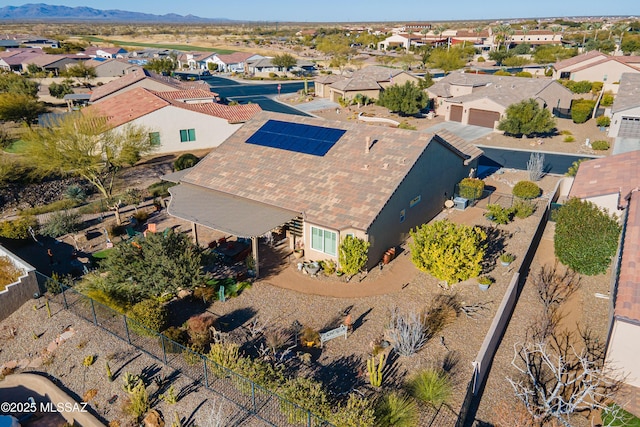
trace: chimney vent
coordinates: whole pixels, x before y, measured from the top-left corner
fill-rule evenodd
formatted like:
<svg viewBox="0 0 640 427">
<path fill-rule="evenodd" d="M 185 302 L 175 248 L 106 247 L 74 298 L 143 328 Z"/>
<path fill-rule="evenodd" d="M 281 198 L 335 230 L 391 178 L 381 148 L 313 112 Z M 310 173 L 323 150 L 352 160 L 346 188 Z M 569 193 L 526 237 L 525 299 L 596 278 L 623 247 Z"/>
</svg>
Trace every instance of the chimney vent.
<svg viewBox="0 0 640 427">
<path fill-rule="evenodd" d="M 388 163 L 384 163 L 382 167 L 383 170 L 387 170 L 389 165 Z"/>
<path fill-rule="evenodd" d="M 371 137 L 370 136 L 366 136 L 368 137 L 365 137 L 365 154 L 368 154 L 370 150 L 371 141 Z"/>
<path fill-rule="evenodd" d="M 364 170 L 368 170 L 369 166 L 368 164 L 365 164 L 362 169 Z"/>
</svg>

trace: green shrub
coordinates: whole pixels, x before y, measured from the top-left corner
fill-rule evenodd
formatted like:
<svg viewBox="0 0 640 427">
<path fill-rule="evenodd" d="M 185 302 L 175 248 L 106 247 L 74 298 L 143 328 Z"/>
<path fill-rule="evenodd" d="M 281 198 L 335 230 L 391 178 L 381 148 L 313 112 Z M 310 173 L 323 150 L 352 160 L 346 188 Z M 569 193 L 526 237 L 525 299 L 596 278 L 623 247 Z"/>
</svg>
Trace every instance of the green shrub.
<svg viewBox="0 0 640 427">
<path fill-rule="evenodd" d="M 595 81 L 593 83 L 592 81 L 592 86 L 591 90 L 592 94 L 597 95 L 602 89 L 604 85 L 604 83 L 603 82 Z"/>
<path fill-rule="evenodd" d="M 69 199 L 64 199 L 62 200 L 55 201 L 46 205 L 37 206 L 32 208 L 25 209 L 20 212 L 20 215 L 39 215 L 45 213 L 60 211 L 72 208 L 77 206 L 77 202 Z"/>
<path fill-rule="evenodd" d="M 309 378 L 301 377 L 295 377 L 284 384 L 281 388 L 282 395 L 288 400 L 295 403 L 300 406 L 292 406 L 285 400 L 281 400 L 281 410 L 285 413 L 290 424 L 303 424 L 307 422 L 307 409 L 320 417 L 324 417 L 330 412 L 329 408 L 328 397 L 321 383 Z"/>
<path fill-rule="evenodd" d="M 458 185 L 458 190 L 459 196 L 472 201 L 481 198 L 482 196 L 485 185 L 484 181 L 478 178 L 463 178 Z"/>
<path fill-rule="evenodd" d="M 494 73 L 495 76 L 510 76 L 513 75 L 509 72 L 505 70 L 499 70 Z"/>
<path fill-rule="evenodd" d="M 518 72 L 514 75 L 517 77 L 532 78 L 533 76 L 530 72 L 520 71 L 522 72 Z"/>
<path fill-rule="evenodd" d="M 408 122 L 404 121 L 398 125 L 399 130 L 400 129 L 411 130 L 417 130 L 417 127 L 409 124 Z"/>
<path fill-rule="evenodd" d="M 552 77 L 553 75 L 553 69 L 550 67 L 546 69 L 544 74 L 545 74 L 546 77 Z"/>
<path fill-rule="evenodd" d="M 590 160 L 588 159 L 580 159 L 578 160 L 573 162 L 566 173 L 565 176 L 575 177 L 578 171 L 580 164 L 585 161 Z"/>
<path fill-rule="evenodd" d="M 514 203 L 513 207 L 515 211 L 515 216 L 521 219 L 526 218 L 530 216 L 534 213 L 536 209 L 536 205 L 530 201 L 524 200 L 519 200 Z"/>
<path fill-rule="evenodd" d="M 19 277 L 23 275 L 23 271 L 15 266 L 10 258 L 6 256 L 0 256 L 0 292 L 4 290 L 6 286 L 13 283 L 17 281 Z"/>
<path fill-rule="evenodd" d="M 556 222 L 556 228 L 554 238 L 554 247 L 556 255 L 563 264 L 581 274 L 592 275 L 605 273 L 617 249 L 621 227 L 617 220 L 609 215 L 594 204 L 577 198 L 572 198 L 556 211 L 553 218 Z"/>
<path fill-rule="evenodd" d="M 169 340 L 164 340 L 165 350 L 170 353 L 174 353 L 178 354 L 182 352 L 184 348 L 180 346 L 186 347 L 188 340 L 187 332 L 180 328 L 172 326 L 163 331 L 163 335 Z M 180 345 L 173 344 L 175 343 L 180 344 Z"/>
<path fill-rule="evenodd" d="M 484 285 L 490 285 L 494 283 L 494 279 L 488 276 L 481 276 L 477 279 L 479 284 Z"/>
<path fill-rule="evenodd" d="M 155 299 L 147 299 L 133 305 L 127 314 L 129 317 L 152 331 L 159 332 L 165 328 L 167 316 L 167 311 L 165 306 Z M 133 328 L 142 335 L 155 335 L 150 333 L 143 328 Z"/>
<path fill-rule="evenodd" d="M 199 158 L 193 154 L 189 153 L 185 153 L 178 157 L 173 166 L 175 171 L 179 171 L 195 166 L 199 162 Z"/>
<path fill-rule="evenodd" d="M 64 211 L 55 212 L 51 215 L 46 223 L 42 226 L 40 231 L 43 235 L 55 238 L 71 233 L 79 231 L 82 223 L 78 212 Z"/>
<path fill-rule="evenodd" d="M 482 56 L 481 56 L 477 58 L 476 62 L 481 63 L 486 62 L 486 59 Z"/>
<path fill-rule="evenodd" d="M 429 369 L 420 372 L 409 381 L 408 386 L 409 391 L 412 396 L 419 400 L 437 407 L 448 400 L 452 393 L 452 386 L 447 374 L 439 370 Z"/>
<path fill-rule="evenodd" d="M 597 126 L 602 127 L 606 127 L 610 126 L 611 121 L 610 117 L 604 115 L 602 116 L 597 117 L 596 122 Z"/>
<path fill-rule="evenodd" d="M 53 82 L 49 87 L 49 94 L 53 97 L 60 99 L 64 98 L 65 95 L 69 94 L 73 94 L 74 92 L 70 85 L 64 83 L 60 84 Z"/>
<path fill-rule="evenodd" d="M 578 81 L 578 82 L 570 80 L 562 80 L 561 83 L 574 93 L 582 94 L 591 92 L 593 86 L 591 82 L 587 81 Z"/>
<path fill-rule="evenodd" d="M 346 405 L 340 405 L 336 411 L 330 414 L 328 419 L 334 426 L 349 427 L 373 427 L 374 425 L 378 425 L 371 402 L 367 398 L 359 396 L 354 393 L 348 397 Z"/>
<path fill-rule="evenodd" d="M 559 132 L 561 135 L 572 135 L 572 132 L 569 130 L 563 130 Z"/>
<path fill-rule="evenodd" d="M 418 408 L 415 402 L 411 400 L 406 396 L 401 395 L 396 392 L 391 392 L 381 397 L 376 404 L 375 413 L 376 426 L 381 427 L 412 427 L 416 426 L 419 418 Z"/>
<path fill-rule="evenodd" d="M 608 91 L 603 94 L 603 95 L 600 102 L 600 105 L 604 107 L 612 106 L 614 101 L 615 97 L 612 92 Z"/>
<path fill-rule="evenodd" d="M 521 199 L 526 199 L 524 200 L 533 199 L 539 197 L 541 193 L 541 189 L 538 185 L 531 181 L 522 180 L 516 183 L 512 191 L 513 195 Z"/>
<path fill-rule="evenodd" d="M 86 200 L 87 196 L 84 190 L 81 186 L 75 185 L 70 185 L 65 191 L 65 197 L 70 200 L 78 204 L 83 202 Z"/>
<path fill-rule="evenodd" d="M 485 217 L 495 223 L 500 224 L 508 224 L 512 219 L 516 211 L 512 208 L 505 208 L 498 204 L 488 204 L 487 207 L 488 212 L 485 213 Z"/>
<path fill-rule="evenodd" d="M 31 238 L 31 235 L 29 231 L 30 227 L 35 233 L 38 229 L 38 220 L 33 216 L 26 216 L 15 220 L 0 222 L 0 237 L 4 237 L 10 239 L 20 239 L 22 240 Z"/>
<path fill-rule="evenodd" d="M 571 142 L 575 142 L 575 138 L 573 136 L 569 135 L 563 138 L 563 142 L 569 143 Z"/>
<path fill-rule="evenodd" d="M 591 143 L 591 145 L 592 149 L 598 151 L 604 151 L 609 149 L 610 148 L 610 144 L 606 141 L 602 140 L 598 140 Z"/>
<path fill-rule="evenodd" d="M 168 191 L 169 188 L 178 184 L 173 183 L 165 181 L 162 181 L 157 183 L 151 184 L 147 189 L 153 198 L 160 197 L 167 197 L 170 195 Z"/>
<path fill-rule="evenodd" d="M 347 234 L 340 244 L 338 249 L 339 253 L 339 261 L 341 269 L 344 273 L 351 276 L 357 274 L 366 266 L 368 259 L 368 250 L 371 243 Z"/>
<path fill-rule="evenodd" d="M 578 124 L 586 122 L 590 117 L 592 112 L 595 105 L 595 101 L 587 100 L 583 99 L 579 99 L 573 101 L 571 105 L 571 115 L 573 122 Z"/>
</svg>

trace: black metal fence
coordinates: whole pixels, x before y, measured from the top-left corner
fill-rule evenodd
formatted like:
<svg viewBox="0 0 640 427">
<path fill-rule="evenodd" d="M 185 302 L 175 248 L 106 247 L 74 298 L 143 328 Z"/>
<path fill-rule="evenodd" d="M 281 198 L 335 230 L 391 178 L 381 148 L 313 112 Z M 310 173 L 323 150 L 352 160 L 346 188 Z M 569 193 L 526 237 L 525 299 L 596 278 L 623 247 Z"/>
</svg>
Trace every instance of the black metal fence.
<svg viewBox="0 0 640 427">
<path fill-rule="evenodd" d="M 273 392 L 194 351 L 148 328 L 136 321 L 58 282 L 61 292 L 51 297 L 50 302 L 59 305 L 87 321 L 119 338 L 167 366 L 179 371 L 184 375 L 234 403 L 271 426 L 335 427 L 333 425 L 317 416 L 310 411 Z M 42 290 L 45 286 L 45 282 L 54 280 L 37 272 L 38 280 Z"/>
</svg>

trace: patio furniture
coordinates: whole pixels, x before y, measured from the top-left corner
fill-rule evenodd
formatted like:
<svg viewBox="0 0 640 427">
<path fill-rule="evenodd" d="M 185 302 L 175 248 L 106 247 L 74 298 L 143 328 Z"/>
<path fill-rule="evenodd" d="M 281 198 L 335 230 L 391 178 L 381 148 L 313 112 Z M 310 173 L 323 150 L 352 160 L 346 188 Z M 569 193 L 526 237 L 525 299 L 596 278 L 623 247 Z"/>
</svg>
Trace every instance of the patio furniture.
<svg viewBox="0 0 640 427">
<path fill-rule="evenodd" d="M 226 263 L 238 262 L 241 261 L 249 255 L 251 248 L 249 244 L 239 241 L 226 241 L 226 239 L 224 243 L 220 243 L 217 247 L 213 249 L 214 252 L 222 256 Z"/>
<path fill-rule="evenodd" d="M 132 239 L 138 236 L 140 236 L 143 234 L 139 232 L 134 230 L 132 227 L 126 227 L 126 229 L 125 230 L 128 237 L 128 239 Z"/>
</svg>

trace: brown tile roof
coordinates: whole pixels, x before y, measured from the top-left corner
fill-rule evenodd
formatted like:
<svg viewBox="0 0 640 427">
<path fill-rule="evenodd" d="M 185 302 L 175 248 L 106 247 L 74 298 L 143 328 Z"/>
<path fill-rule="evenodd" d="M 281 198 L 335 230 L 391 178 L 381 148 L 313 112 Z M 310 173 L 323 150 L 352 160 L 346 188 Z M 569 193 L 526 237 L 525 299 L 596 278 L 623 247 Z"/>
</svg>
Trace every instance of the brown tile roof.
<svg viewBox="0 0 640 427">
<path fill-rule="evenodd" d="M 249 58 L 255 55 L 254 53 L 240 52 L 235 52 L 231 54 L 220 54 L 216 55 L 223 63 L 228 64 L 240 63 L 245 61 Z"/>
<path fill-rule="evenodd" d="M 142 80 L 147 77 L 145 70 L 136 70 L 136 71 L 129 73 L 101 86 L 95 88 L 92 92 L 90 102 L 94 102 L 116 92 L 137 82 Z"/>
<path fill-rule="evenodd" d="M 636 64 L 630 61 L 629 62 L 621 60 L 617 57 L 606 57 L 608 58 L 603 58 L 597 61 L 586 63 L 579 67 L 571 69 L 571 72 L 575 72 L 584 70 L 592 67 L 598 65 L 609 62 L 617 62 L 625 66 L 629 67 L 628 72 L 639 71 Z M 636 67 L 633 66 L 636 65 Z"/>
<path fill-rule="evenodd" d="M 108 117 L 108 124 L 113 127 L 119 126 L 167 106 L 170 102 L 159 97 L 144 88 L 135 88 L 103 101 L 89 106 L 81 111 L 91 114 Z"/>
<path fill-rule="evenodd" d="M 640 73 L 633 72 L 635 73 L 622 73 L 619 84 L 618 91 L 611 109 L 612 115 L 622 111 L 640 106 Z"/>
<path fill-rule="evenodd" d="M 345 77 L 334 74 L 328 74 L 330 75 L 319 76 L 315 78 L 315 81 L 322 84 L 329 84 L 334 83 L 340 80 L 344 80 L 346 78 Z"/>
<path fill-rule="evenodd" d="M 586 161 L 580 164 L 579 170 L 575 177 L 569 196 L 583 199 L 602 195 L 620 193 L 620 203 L 623 207 L 626 203 L 624 199 L 627 194 L 634 188 L 640 185 L 640 151 L 633 151 L 627 153 L 615 155 L 608 157 Z"/>
<path fill-rule="evenodd" d="M 205 90 L 198 88 L 200 89 L 177 90 L 173 91 L 150 91 L 154 94 L 166 100 L 170 100 L 209 99 L 212 101 L 214 100 L 216 94 L 210 91 Z"/>
<path fill-rule="evenodd" d="M 200 162 L 181 181 L 296 212 L 303 212 L 308 221 L 336 229 L 342 229 L 350 226 L 366 231 L 429 144 L 438 142 L 433 134 L 343 122 L 328 121 L 316 118 L 295 116 L 268 112 L 261 112 L 244 125 Z M 293 123 L 341 129 L 347 131 L 323 157 L 246 143 L 269 119 Z M 448 142 L 464 153 L 467 159 L 480 151 L 474 148 L 467 153 L 468 147 L 460 144 L 459 138 Z M 365 145 L 368 137 L 371 142 L 370 152 L 365 153 Z"/>
<path fill-rule="evenodd" d="M 243 123 L 249 120 L 262 111 L 261 107 L 257 104 L 253 104 L 235 105 L 231 106 L 212 102 L 200 103 L 188 103 L 171 101 L 171 104 L 181 108 L 202 113 L 227 120 L 230 124 Z"/>
<path fill-rule="evenodd" d="M 631 194 L 628 206 L 628 212 L 625 235 L 622 250 L 622 258 L 620 264 L 615 301 L 615 316 L 617 316 L 636 321 L 640 321 L 640 192 L 637 190 Z"/>
<path fill-rule="evenodd" d="M 591 59 L 593 58 L 600 57 L 605 58 L 609 56 L 605 54 L 598 51 L 590 51 L 583 54 L 557 62 L 553 65 L 556 70 L 561 70 Z"/>
<path fill-rule="evenodd" d="M 331 89 L 332 88 L 342 91 L 355 91 L 376 90 L 380 90 L 381 88 L 380 84 L 374 79 L 369 77 L 363 76 L 358 77 L 354 77 L 337 81 L 331 85 Z"/>
</svg>

